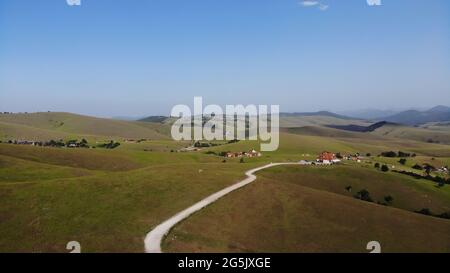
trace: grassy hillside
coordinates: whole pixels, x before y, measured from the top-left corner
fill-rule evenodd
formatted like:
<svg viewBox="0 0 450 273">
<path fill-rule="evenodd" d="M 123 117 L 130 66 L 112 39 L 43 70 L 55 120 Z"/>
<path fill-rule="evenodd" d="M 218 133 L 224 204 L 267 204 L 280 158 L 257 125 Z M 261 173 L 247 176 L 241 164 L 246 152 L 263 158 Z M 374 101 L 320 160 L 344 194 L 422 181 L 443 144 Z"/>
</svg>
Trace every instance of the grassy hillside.
<svg viewBox="0 0 450 273">
<path fill-rule="evenodd" d="M 68 139 L 76 136 L 76 135 L 63 132 L 60 132 L 49 129 L 45 129 L 33 127 L 25 125 L 4 122 L 0 121 L 0 139 L 5 141 L 19 139 L 39 140 L 62 139 Z"/>
<path fill-rule="evenodd" d="M 72 149 L 0 144 L 0 252 L 66 252 L 65 245 L 69 240 L 81 241 L 83 252 L 143 252 L 143 238 L 150 229 L 169 217 L 216 191 L 241 179 L 246 170 L 272 162 L 295 161 L 302 159 L 314 159 L 318 153 L 326 150 L 345 153 L 371 153 L 375 155 L 383 151 L 398 150 L 417 153 L 416 162 L 432 162 L 436 165 L 450 163 L 450 150 L 447 145 L 433 144 L 354 133 L 339 135 L 329 135 L 334 130 L 327 127 L 326 131 L 308 135 L 284 132 L 280 134 L 280 148 L 274 152 L 264 152 L 261 158 L 246 158 L 242 164 L 239 159 L 227 159 L 207 152 L 260 150 L 259 141 L 246 141 L 206 148 L 196 152 L 178 152 L 182 148 L 190 146 L 192 142 L 175 142 L 168 139 L 162 139 L 131 143 L 124 142 L 115 150 L 99 149 Z M 432 186 L 403 178 L 386 180 L 372 168 L 366 169 L 362 166 L 357 167 L 362 169 L 343 170 L 337 177 L 345 177 L 344 181 L 329 179 L 333 174 L 300 174 L 307 176 L 320 178 L 316 188 L 296 182 L 297 173 L 286 170 L 281 173 L 265 173 L 267 184 L 256 183 L 263 186 L 255 192 L 254 198 L 268 201 L 264 204 L 249 204 L 248 213 L 256 217 L 266 217 L 258 208 L 271 209 L 281 204 L 271 195 L 276 193 L 279 199 L 288 200 L 281 212 L 275 211 L 272 216 L 288 220 L 283 211 L 295 213 L 305 206 L 294 201 L 305 193 L 304 188 L 311 192 L 311 201 L 306 204 L 316 213 L 311 216 L 319 224 L 335 231 L 328 236 L 339 235 L 341 230 L 357 229 L 358 238 L 354 238 L 352 249 L 360 251 L 361 240 L 377 237 L 380 230 L 389 230 L 392 224 L 401 228 L 410 225 L 420 230 L 425 229 L 437 236 L 448 226 L 438 219 L 417 215 L 402 210 L 423 206 L 427 201 L 432 203 L 429 207 L 438 212 L 447 206 L 448 195 L 437 194 Z M 342 185 L 350 182 L 357 188 L 365 182 L 376 199 L 393 186 L 394 205 L 404 209 L 392 212 L 393 208 L 362 209 L 369 205 L 342 194 Z M 51 138 L 58 138 L 60 133 L 74 138 L 68 127 L 63 130 L 50 121 L 48 117 L 36 120 L 36 124 L 26 124 L 26 118 L 22 119 L 22 124 L 0 121 L 8 125 L 48 133 Z M 137 126 L 143 130 L 162 133 L 171 127 L 149 122 L 124 122 L 130 131 Z M 267 245 L 245 245 L 237 250 L 260 251 L 271 249 L 275 251 L 290 251 L 297 247 L 281 243 L 277 248 Z M 291 241 L 289 234 L 301 234 L 289 225 L 270 224 L 262 227 L 284 236 Z M 197 241 L 196 233 L 189 233 L 177 238 L 177 244 L 185 244 L 182 237 L 192 237 L 204 251 L 215 240 Z M 70 121 L 71 128 L 77 127 L 76 131 L 87 130 L 85 117 L 74 116 L 81 122 Z M 396 230 L 391 236 L 398 236 L 400 244 L 419 234 L 407 230 L 406 235 L 398 234 Z M 235 230 L 233 236 L 250 236 L 252 229 L 243 222 L 244 231 Z M 430 249 L 441 250 L 445 240 L 430 239 Z M 305 240 L 321 230 L 314 225 L 306 226 Z M 241 243 L 233 237 L 220 242 L 232 248 L 215 248 L 222 250 L 234 249 L 234 242 Z M 365 234 L 366 226 L 361 224 L 361 216 L 374 226 Z M 226 235 L 230 227 L 224 225 L 216 231 Z M 115 121 L 94 118 L 95 122 L 116 124 Z M 112 136 L 93 135 L 91 139 L 108 139 Z M 335 212 L 342 218 L 340 222 L 332 222 Z M 210 234 L 212 226 L 196 230 Z M 316 246 L 318 250 L 327 250 L 327 243 Z M 356 216 L 346 218 L 341 210 Z M 348 246 L 346 239 L 336 245 Z M 335 183 L 336 190 L 324 187 Z M 277 182 L 271 175 L 285 179 Z M 293 201 L 289 196 L 296 193 L 300 189 Z M 396 192 L 408 193 L 406 198 Z M 345 233 L 343 238 L 351 238 L 349 233 Z M 412 159 L 406 165 L 413 164 Z M 387 162 L 385 158 L 377 159 Z"/>
<path fill-rule="evenodd" d="M 368 126 L 371 124 L 365 121 L 359 120 L 346 119 L 329 116 L 281 116 L 280 119 L 280 127 L 285 128 L 301 127 L 308 126 L 314 126 L 337 125 L 348 125 L 353 124 L 363 126 Z"/>
<path fill-rule="evenodd" d="M 66 137 L 71 135 L 99 137 L 106 137 L 110 138 L 114 137 L 125 138 L 168 139 L 167 135 L 168 129 L 161 125 L 144 122 L 124 121 L 98 118 L 67 113 L 49 112 L 44 113 L 16 114 L 0 114 L 0 121 L 1 137 L 4 139 L 15 137 L 34 137 L 47 140 L 52 137 Z"/>
<path fill-rule="evenodd" d="M 342 130 L 331 128 L 315 126 L 304 126 L 306 127 L 287 128 L 283 128 L 282 131 L 294 134 L 313 136 L 327 137 L 338 138 L 365 138 L 380 139 L 379 137 L 366 133 L 354 132 Z"/>
<path fill-rule="evenodd" d="M 371 133 L 375 135 L 393 138 L 413 140 L 417 141 L 426 142 L 433 142 L 437 143 L 450 144 L 450 130 L 433 130 L 422 128 L 411 127 L 396 125 L 386 125 L 382 127 Z"/>
<path fill-rule="evenodd" d="M 434 193 L 434 189 L 423 188 L 414 181 L 389 175 L 385 176 L 376 174 L 369 170 L 346 169 L 311 169 L 291 166 L 265 170 L 260 173 L 256 182 L 218 201 L 175 227 L 164 241 L 164 250 L 171 252 L 367 252 L 366 245 L 369 241 L 380 241 L 383 252 L 450 252 L 450 240 L 447 233 L 450 228 L 450 221 L 421 215 L 397 208 L 378 205 L 358 200 L 345 194 L 344 185 L 351 184 L 357 189 L 366 187 L 378 197 L 388 193 L 393 195 L 399 207 L 418 206 L 424 205 L 415 202 L 443 202 L 439 206 L 447 207 L 450 201 L 448 197 L 448 187 L 442 195 Z"/>
<path fill-rule="evenodd" d="M 120 171 L 135 169 L 144 166 L 126 154 L 122 152 L 97 149 L 68 149 L 44 147 L 37 147 L 18 145 L 0 144 L 0 155 L 4 155 L 29 161 L 60 166 L 67 166 L 77 168 L 95 170 Z"/>
</svg>

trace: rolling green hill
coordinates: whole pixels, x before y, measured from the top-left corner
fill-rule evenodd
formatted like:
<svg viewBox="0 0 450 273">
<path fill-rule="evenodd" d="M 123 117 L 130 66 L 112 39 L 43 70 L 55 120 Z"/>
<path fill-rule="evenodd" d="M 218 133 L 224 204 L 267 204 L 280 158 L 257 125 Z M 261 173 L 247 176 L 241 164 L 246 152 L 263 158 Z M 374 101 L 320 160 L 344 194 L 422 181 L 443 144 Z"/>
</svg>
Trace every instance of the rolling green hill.
<svg viewBox="0 0 450 273">
<path fill-rule="evenodd" d="M 131 138 L 138 139 L 142 138 L 149 139 L 167 139 L 168 127 L 153 123 L 115 120 L 91 117 L 68 113 L 50 112 L 45 113 L 15 114 L 0 114 L 0 135 L 3 139 L 12 138 L 16 138 L 33 137 L 37 140 L 47 140 L 50 138 L 66 138 L 70 136 L 82 136 L 117 138 Z"/>
<path fill-rule="evenodd" d="M 306 159 L 314 160 L 319 152 L 326 150 L 334 152 L 372 154 L 367 163 L 330 169 L 305 170 L 298 173 L 290 169 L 262 173 L 255 184 L 231 194 L 179 226 L 166 242 L 166 249 L 170 251 L 184 250 L 251 251 L 328 251 L 332 250 L 365 251 L 364 241 L 381 238 L 388 251 L 419 250 L 442 251 L 449 242 L 442 239 L 449 227 L 448 221 L 409 212 L 427 205 L 436 213 L 445 211 L 448 206 L 448 185 L 439 188 L 432 184 L 391 173 L 387 174 L 375 171 L 372 166 L 375 161 L 392 166 L 398 163 L 396 158 L 377 158 L 376 154 L 391 150 L 417 153 L 417 158 L 407 160 L 406 169 L 417 163 L 428 163 L 439 167 L 450 163 L 450 149 L 448 145 L 421 142 L 366 133 L 349 132 L 315 125 L 301 128 L 284 128 L 280 135 L 280 148 L 273 152 L 264 152 L 259 158 L 227 159 L 217 155 L 223 151 L 260 150 L 259 141 L 244 141 L 205 148 L 200 151 L 182 151 L 193 142 L 176 142 L 167 137 L 171 124 L 152 122 L 132 122 L 101 119 L 63 113 L 0 115 L 0 136 L 8 134 L 23 138 L 78 138 L 86 134 L 90 141 L 118 138 L 147 138 L 150 134 L 159 138 L 140 142 L 124 142 L 115 149 L 78 149 L 39 147 L 0 143 L 0 252 L 66 252 L 65 245 L 68 241 L 77 240 L 82 244 L 83 252 L 143 252 L 143 236 L 151 229 L 164 220 L 209 195 L 243 178 L 246 170 L 272 162 L 285 162 Z M 393 208 L 366 203 L 345 195 L 344 188 L 349 182 L 356 188 L 366 187 L 378 201 L 387 193 L 394 196 Z M 212 225 L 199 228 L 196 218 L 210 213 L 210 209 L 214 211 Z M 260 242 L 253 235 L 255 229 L 277 239 Z M 230 223 L 222 223 L 214 218 L 222 215 Z M 316 243 L 312 240 L 324 234 L 325 239 Z M 400 243 L 395 247 L 392 243 L 394 238 Z M 339 241 L 329 241 L 333 238 L 344 238 Z M 185 228 L 185 223 L 195 229 Z M 200 230 L 205 237 L 197 235 Z"/>
<path fill-rule="evenodd" d="M 314 115 L 306 116 L 302 115 L 298 116 L 294 115 L 290 115 L 286 116 L 280 116 L 280 127 L 284 128 L 288 128 L 310 126 L 315 126 L 338 125 L 348 125 L 353 124 L 363 126 L 368 126 L 372 123 L 366 121 L 353 119 L 342 118 L 331 116 Z"/>
<path fill-rule="evenodd" d="M 375 130 L 371 134 L 385 137 L 412 140 L 424 142 L 440 143 L 445 144 L 450 144 L 450 130 L 434 130 L 416 127 L 411 127 L 400 125 L 396 125 L 388 124 Z"/>
<path fill-rule="evenodd" d="M 445 191 L 439 192 L 431 185 L 420 185 L 413 179 L 352 167 L 315 168 L 296 166 L 285 166 L 265 170 L 260 173 L 256 182 L 223 198 L 179 224 L 169 234 L 162 245 L 165 252 L 344 252 L 368 252 L 365 245 L 372 240 L 379 241 L 383 252 L 450 252 L 450 244 L 448 233 L 450 229 L 450 221 L 421 215 L 407 210 L 420 208 L 431 204 L 442 211 L 448 209 L 450 203 L 448 187 Z M 394 197 L 393 208 L 355 199 L 344 189 L 348 185 L 352 185 L 355 192 L 365 188 L 377 199 L 389 194 Z"/>
</svg>

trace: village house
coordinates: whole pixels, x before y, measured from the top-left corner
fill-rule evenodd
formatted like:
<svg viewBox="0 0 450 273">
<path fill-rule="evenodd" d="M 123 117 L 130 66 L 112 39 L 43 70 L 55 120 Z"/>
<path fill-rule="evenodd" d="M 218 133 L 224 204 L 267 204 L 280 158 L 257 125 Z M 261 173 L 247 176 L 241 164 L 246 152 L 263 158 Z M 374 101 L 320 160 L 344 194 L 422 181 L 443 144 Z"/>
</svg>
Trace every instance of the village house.
<svg viewBox="0 0 450 273">
<path fill-rule="evenodd" d="M 340 162 L 341 160 L 336 157 L 336 154 L 329 152 L 325 151 L 325 152 L 320 153 L 317 159 L 316 160 L 317 163 L 326 164 L 324 165 L 329 165 Z"/>
<path fill-rule="evenodd" d="M 324 164 L 331 164 L 339 162 L 340 160 L 336 157 L 336 154 L 328 152 L 321 152 L 317 158 L 316 162 Z M 338 159 L 339 161 L 337 161 Z"/>
</svg>

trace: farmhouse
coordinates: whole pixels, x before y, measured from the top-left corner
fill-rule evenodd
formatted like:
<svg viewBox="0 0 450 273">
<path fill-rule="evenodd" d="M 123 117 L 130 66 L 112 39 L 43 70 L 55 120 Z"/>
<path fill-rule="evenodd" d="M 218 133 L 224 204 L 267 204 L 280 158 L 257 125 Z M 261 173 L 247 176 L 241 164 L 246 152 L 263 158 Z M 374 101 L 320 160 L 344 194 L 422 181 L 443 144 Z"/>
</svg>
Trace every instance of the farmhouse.
<svg viewBox="0 0 450 273">
<path fill-rule="evenodd" d="M 332 164 L 340 162 L 341 160 L 336 157 L 336 154 L 329 152 L 325 151 L 325 152 L 320 153 L 317 159 L 316 158 L 316 162 L 323 164 Z"/>
</svg>

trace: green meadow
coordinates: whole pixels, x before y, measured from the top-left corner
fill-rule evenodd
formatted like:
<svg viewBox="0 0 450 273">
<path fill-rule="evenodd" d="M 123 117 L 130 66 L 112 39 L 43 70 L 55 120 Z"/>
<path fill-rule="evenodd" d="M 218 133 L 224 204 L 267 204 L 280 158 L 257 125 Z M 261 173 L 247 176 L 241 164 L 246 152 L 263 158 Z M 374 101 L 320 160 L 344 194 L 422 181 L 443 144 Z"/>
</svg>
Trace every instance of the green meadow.
<svg viewBox="0 0 450 273">
<path fill-rule="evenodd" d="M 383 250 L 391 252 L 450 252 L 450 220 L 414 213 L 426 207 L 436 214 L 450 211 L 450 185 L 439 186 L 434 182 L 391 172 L 382 172 L 373 167 L 374 163 L 387 164 L 392 169 L 412 171 L 412 165 L 427 163 L 440 167 L 450 164 L 450 149 L 448 145 L 361 133 L 343 133 L 338 130 L 323 127 L 283 130 L 280 136 L 280 148 L 274 152 L 264 152 L 259 158 L 227 159 L 217 155 L 226 151 L 237 152 L 260 148 L 258 141 L 242 141 L 230 144 L 223 143 L 196 151 L 184 151 L 192 142 L 174 142 L 169 137 L 170 124 L 149 122 L 128 122 L 86 117 L 64 113 L 41 113 L 36 114 L 0 115 L 0 214 L 0 252 L 67 252 L 66 245 L 69 241 L 80 241 L 83 252 L 144 252 L 144 235 L 163 221 L 207 196 L 243 179 L 245 171 L 272 162 L 295 162 L 303 159 L 314 160 L 321 151 L 369 154 L 361 163 L 347 161 L 335 166 L 286 166 L 260 171 L 255 182 L 223 198 L 177 225 L 164 240 L 163 250 L 169 252 L 267 252 L 366 252 L 365 245 L 368 241 L 377 240 L 381 242 Z M 90 148 L 59 148 L 9 144 L 5 142 L 11 139 L 44 140 L 60 138 L 65 140 L 86 138 L 90 145 L 111 140 L 119 141 L 121 145 L 114 149 Z M 407 159 L 405 166 L 398 163 L 399 158 L 387 158 L 376 156 L 390 150 L 417 153 L 416 157 Z M 362 189 L 369 191 L 374 203 L 358 200 L 352 196 Z M 376 203 L 389 194 L 394 199 L 388 206 Z M 290 118 L 289 124 L 302 122 Z"/>
</svg>

